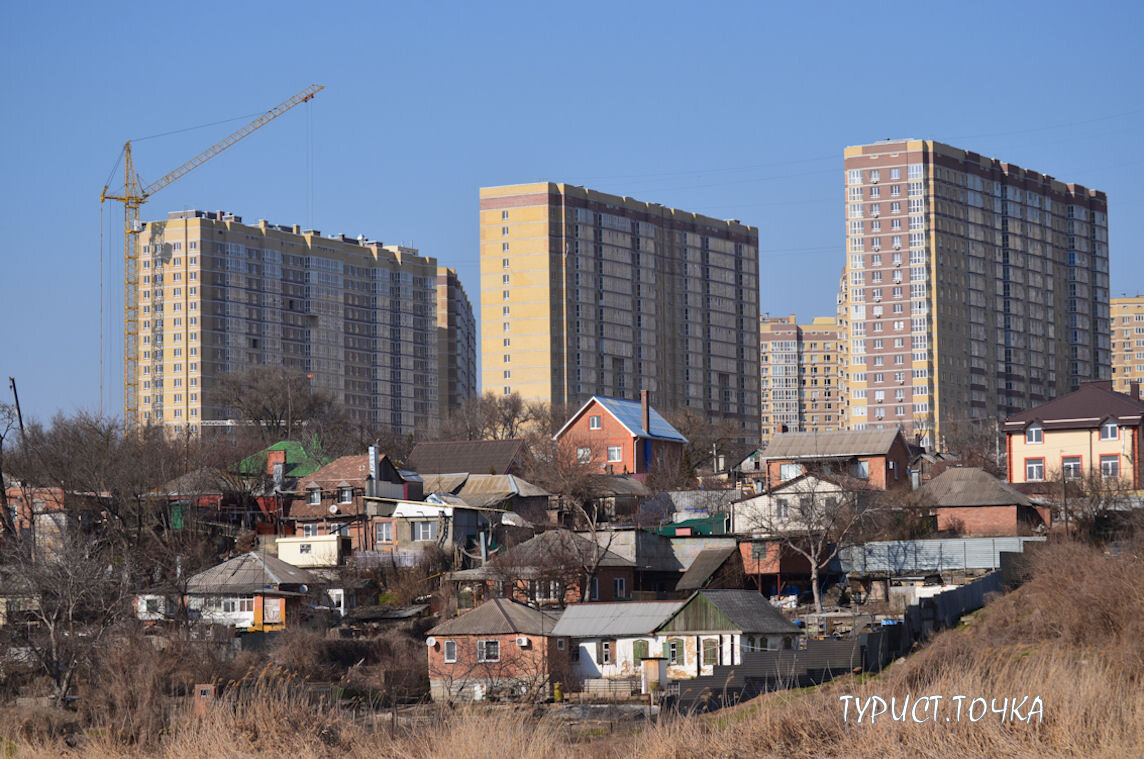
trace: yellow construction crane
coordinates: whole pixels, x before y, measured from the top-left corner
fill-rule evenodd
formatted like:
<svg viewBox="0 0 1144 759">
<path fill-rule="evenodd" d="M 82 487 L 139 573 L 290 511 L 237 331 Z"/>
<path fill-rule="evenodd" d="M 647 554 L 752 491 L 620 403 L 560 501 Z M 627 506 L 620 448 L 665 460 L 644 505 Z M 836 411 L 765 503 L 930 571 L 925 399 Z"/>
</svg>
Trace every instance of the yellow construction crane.
<svg viewBox="0 0 1144 759">
<path fill-rule="evenodd" d="M 138 400 L 137 390 L 138 282 L 136 261 L 138 246 L 138 237 L 141 231 L 141 206 L 154 194 L 292 108 L 313 98 L 325 86 L 314 84 L 281 103 L 152 183 L 145 186 L 134 168 L 130 140 L 125 143 L 120 157 L 124 164 L 124 186 L 119 194 L 108 193 L 109 185 L 105 185 L 101 193 L 100 201 L 117 200 L 124 203 L 124 423 L 129 427 L 137 424 Z"/>
</svg>

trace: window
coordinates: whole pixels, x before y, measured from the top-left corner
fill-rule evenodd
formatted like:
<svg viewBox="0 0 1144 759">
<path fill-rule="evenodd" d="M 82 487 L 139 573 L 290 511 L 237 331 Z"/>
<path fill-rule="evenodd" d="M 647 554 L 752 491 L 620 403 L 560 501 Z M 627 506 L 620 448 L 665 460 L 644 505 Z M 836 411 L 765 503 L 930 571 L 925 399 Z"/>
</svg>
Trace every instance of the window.
<svg viewBox="0 0 1144 759">
<path fill-rule="evenodd" d="M 852 464 L 851 469 L 851 475 L 860 479 L 869 479 L 869 461 L 857 461 Z"/>
<path fill-rule="evenodd" d="M 1025 436 L 1025 440 L 1026 444 L 1039 444 L 1043 442 L 1043 428 L 1038 425 L 1032 425 L 1026 429 Z"/>
<path fill-rule="evenodd" d="M 1119 459 L 1119 455 L 1111 454 L 1113 455 L 1101 455 L 1100 460 L 1101 477 L 1105 478 L 1117 478 L 1120 476 Z"/>
<path fill-rule="evenodd" d="M 702 664 L 705 666 L 718 664 L 719 648 L 718 641 L 713 639 L 704 639 L 702 642 Z"/>
<path fill-rule="evenodd" d="M 495 640 L 477 640 L 477 654 L 478 662 L 500 662 L 499 647 L 499 641 Z"/>
<path fill-rule="evenodd" d="M 591 462 L 591 451 L 590 447 L 579 447 L 577 450 L 577 462 L 583 464 Z"/>
<path fill-rule="evenodd" d="M 437 539 L 437 523 L 434 521 L 415 521 L 411 523 L 413 541 L 432 541 Z"/>
<path fill-rule="evenodd" d="M 789 503 L 787 499 L 781 498 L 776 499 L 774 510 L 775 518 L 781 520 L 785 520 L 789 518 Z"/>
<path fill-rule="evenodd" d="M 602 423 L 601 416 L 596 415 L 589 417 L 589 428 L 593 430 L 597 430 L 602 429 Z"/>
<path fill-rule="evenodd" d="M 1044 458 L 1037 458 L 1035 459 L 1026 459 L 1025 465 L 1026 467 L 1026 481 L 1044 481 Z"/>
<path fill-rule="evenodd" d="M 308 504 L 311 505 L 321 505 L 321 493 L 320 489 L 314 488 L 309 491 Z"/>
<path fill-rule="evenodd" d="M 786 481 L 798 477 L 801 473 L 801 466 L 796 463 L 780 464 L 780 481 Z"/>
<path fill-rule="evenodd" d="M 299 544 L 299 554 L 310 554 L 312 551 L 312 544 Z"/>
<path fill-rule="evenodd" d="M 616 577 L 613 581 L 614 599 L 621 599 L 627 597 L 626 588 L 626 582 L 624 577 Z"/>
<path fill-rule="evenodd" d="M 304 524 L 302 527 L 302 537 L 314 537 L 318 536 L 318 525 L 314 524 Z"/>
<path fill-rule="evenodd" d="M 457 645 L 456 641 L 445 641 L 443 651 L 444 662 L 449 663 L 453 663 L 457 661 Z"/>
<path fill-rule="evenodd" d="M 592 577 L 589 586 L 589 597 L 591 601 L 599 601 L 599 582 L 598 577 Z"/>
<path fill-rule="evenodd" d="M 1068 456 L 1062 458 L 1062 474 L 1064 478 L 1068 480 L 1077 479 L 1081 478 L 1081 457 L 1077 456 Z"/>
<path fill-rule="evenodd" d="M 1114 440 L 1118 439 L 1118 424 L 1114 421 L 1108 421 L 1101 425 L 1100 434 L 1100 440 Z"/>
<path fill-rule="evenodd" d="M 677 638 L 668 640 L 666 647 L 666 653 L 670 664 L 680 666 L 685 665 L 685 649 L 683 640 Z"/>
<path fill-rule="evenodd" d="M 349 504 L 353 502 L 353 487 L 340 487 L 338 492 L 340 504 Z"/>
<path fill-rule="evenodd" d="M 599 641 L 597 644 L 596 656 L 597 664 L 611 664 L 615 663 L 615 641 Z"/>
<path fill-rule="evenodd" d="M 393 543 L 393 524 L 390 522 L 382 522 L 375 525 L 375 540 L 379 543 Z"/>
<path fill-rule="evenodd" d="M 607 446 L 607 461 L 610 463 L 620 462 L 622 459 L 622 446 Z"/>
</svg>

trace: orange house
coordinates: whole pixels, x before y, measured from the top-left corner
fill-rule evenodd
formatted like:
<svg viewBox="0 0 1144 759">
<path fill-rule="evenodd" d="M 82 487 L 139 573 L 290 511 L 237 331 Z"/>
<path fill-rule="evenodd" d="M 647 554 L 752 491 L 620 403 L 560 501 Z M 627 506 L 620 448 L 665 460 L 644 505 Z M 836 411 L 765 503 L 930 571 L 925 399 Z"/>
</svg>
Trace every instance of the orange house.
<svg viewBox="0 0 1144 759">
<path fill-rule="evenodd" d="M 609 474 L 630 474 L 641 480 L 651 473 L 659 471 L 674 472 L 682 466 L 684 446 L 689 442 L 650 405 L 647 391 L 641 391 L 641 402 L 594 396 L 553 436 L 561 450 L 581 463 Z"/>
<path fill-rule="evenodd" d="M 886 430 L 781 433 L 772 438 L 764 454 L 768 490 L 808 472 L 856 478 L 864 481 L 868 487 L 879 490 L 888 490 L 911 487 L 908 472 L 910 453 L 900 429 Z"/>
</svg>

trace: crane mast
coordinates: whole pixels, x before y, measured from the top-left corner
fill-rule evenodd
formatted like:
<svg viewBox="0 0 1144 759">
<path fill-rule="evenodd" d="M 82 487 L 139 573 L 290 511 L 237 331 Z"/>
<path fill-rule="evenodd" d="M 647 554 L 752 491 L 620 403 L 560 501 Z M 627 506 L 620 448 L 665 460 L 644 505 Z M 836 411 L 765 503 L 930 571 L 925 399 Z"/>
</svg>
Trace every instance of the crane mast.
<svg viewBox="0 0 1144 759">
<path fill-rule="evenodd" d="M 116 200 L 124 204 L 124 424 L 130 428 L 138 424 L 138 276 L 137 272 L 138 238 L 142 230 L 141 207 L 154 194 L 297 105 L 312 99 L 325 86 L 314 84 L 281 103 L 145 187 L 134 167 L 130 140 L 124 144 L 122 155 L 124 166 L 124 186 L 118 194 L 108 193 L 109 185 L 104 185 L 99 201 Z"/>
</svg>

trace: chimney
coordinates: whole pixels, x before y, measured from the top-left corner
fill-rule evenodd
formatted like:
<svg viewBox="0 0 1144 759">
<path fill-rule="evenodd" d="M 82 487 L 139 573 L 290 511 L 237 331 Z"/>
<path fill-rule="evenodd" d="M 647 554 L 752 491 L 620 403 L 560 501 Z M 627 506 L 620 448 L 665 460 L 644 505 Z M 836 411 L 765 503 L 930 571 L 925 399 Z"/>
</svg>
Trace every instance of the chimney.
<svg viewBox="0 0 1144 759">
<path fill-rule="evenodd" d="M 641 413 L 643 433 L 650 436 L 650 414 L 649 391 L 645 389 L 641 391 Z"/>
<path fill-rule="evenodd" d="M 1130 397 L 1135 400 L 1140 400 L 1140 382 L 1130 382 Z"/>
</svg>

